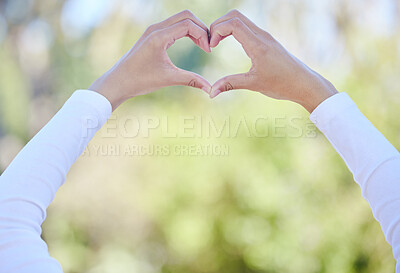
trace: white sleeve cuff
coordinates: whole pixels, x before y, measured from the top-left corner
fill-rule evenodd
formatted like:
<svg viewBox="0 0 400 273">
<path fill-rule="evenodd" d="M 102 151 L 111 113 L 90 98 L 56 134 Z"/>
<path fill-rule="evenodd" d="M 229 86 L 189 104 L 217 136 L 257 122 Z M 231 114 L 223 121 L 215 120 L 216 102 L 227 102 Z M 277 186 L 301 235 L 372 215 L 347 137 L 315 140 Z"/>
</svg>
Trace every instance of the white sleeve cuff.
<svg viewBox="0 0 400 273">
<path fill-rule="evenodd" d="M 350 107 L 356 107 L 356 105 L 351 99 L 346 92 L 341 92 L 330 97 L 324 101 L 314 109 L 310 116 L 310 120 L 321 130 L 334 118 L 335 118 L 338 113 L 342 113 L 345 110 Z"/>
<path fill-rule="evenodd" d="M 91 107 L 95 109 L 99 116 L 98 116 L 100 124 L 103 125 L 109 118 L 112 112 L 112 107 L 110 101 L 102 95 L 94 91 L 79 89 L 81 90 L 76 90 L 68 100 L 65 104 L 75 104 L 84 103 Z"/>
</svg>

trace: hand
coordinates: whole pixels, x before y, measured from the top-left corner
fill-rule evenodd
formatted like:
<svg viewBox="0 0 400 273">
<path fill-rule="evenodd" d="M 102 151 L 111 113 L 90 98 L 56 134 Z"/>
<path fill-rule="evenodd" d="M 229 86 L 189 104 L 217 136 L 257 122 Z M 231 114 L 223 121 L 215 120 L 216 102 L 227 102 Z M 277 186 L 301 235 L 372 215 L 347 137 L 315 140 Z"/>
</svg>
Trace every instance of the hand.
<svg viewBox="0 0 400 273">
<path fill-rule="evenodd" d="M 252 61 L 252 66 L 249 72 L 225 77 L 219 80 L 213 85 L 209 96 L 212 98 L 222 92 L 234 89 L 247 89 L 260 92 L 272 98 L 288 100 L 299 103 L 311 113 L 323 100 L 337 93 L 333 85 L 317 73 L 312 70 L 291 54 L 278 42 L 268 33 L 257 26 L 237 10 L 233 10 L 213 23 L 210 28 L 211 35 L 210 46 L 215 47 L 225 38 L 231 35 L 242 45 L 246 53 Z"/>
<path fill-rule="evenodd" d="M 189 11 L 183 11 L 159 23 L 150 26 L 132 48 L 108 71 L 93 83 L 89 89 L 97 92 L 105 96 L 111 103 L 113 110 L 126 100 L 132 97 L 149 93 L 159 88 L 176 85 L 186 85 L 202 89 L 209 94 L 211 87 L 209 82 L 199 75 L 176 67 L 169 58 L 166 50 L 178 39 L 185 37 L 191 38 L 197 46 L 207 52 L 211 52 L 209 45 L 208 34 L 208 28 L 197 18 Z"/>
</svg>

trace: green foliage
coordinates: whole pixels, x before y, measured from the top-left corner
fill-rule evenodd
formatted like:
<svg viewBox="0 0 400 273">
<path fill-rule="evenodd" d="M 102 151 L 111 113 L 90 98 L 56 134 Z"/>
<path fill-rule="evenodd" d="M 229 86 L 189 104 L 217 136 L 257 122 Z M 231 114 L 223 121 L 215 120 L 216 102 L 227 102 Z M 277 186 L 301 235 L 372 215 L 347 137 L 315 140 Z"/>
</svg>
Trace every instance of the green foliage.
<svg viewBox="0 0 400 273">
<path fill-rule="evenodd" d="M 191 273 L 216 272 L 242 273 L 303 272 L 307 273 L 350 272 L 393 272 L 395 263 L 390 248 L 345 164 L 325 139 L 308 120 L 307 113 L 292 103 L 273 100 L 248 91 L 236 91 L 224 94 L 211 101 L 200 91 L 182 87 L 171 87 L 129 101 L 116 111 L 69 173 L 67 180 L 49 209 L 43 235 L 52 256 L 59 260 L 67 273 L 140 272 Z M 8 32 L 0 47 L 0 139 L 6 140 L 11 136 L 26 143 L 37 130 L 38 124 L 43 126 L 75 89 L 86 88 L 132 46 L 147 26 L 183 9 L 190 9 L 207 24 L 234 7 L 241 9 L 308 64 L 328 78 L 342 91 L 347 91 L 367 116 L 398 149 L 400 126 L 397 117 L 399 113 L 399 34 L 395 32 L 374 32 L 356 16 L 367 16 L 367 5 L 362 2 L 353 6 L 346 0 L 327 3 L 326 13 L 316 20 L 331 18 L 336 29 L 318 29 L 319 25 L 312 21 L 318 1 L 222 1 L 198 0 L 131 1 L 139 4 L 132 10 L 123 5 L 130 1 L 117 1 L 111 14 L 83 35 L 75 37 L 62 27 L 63 0 L 49 9 L 44 1 L 33 1 L 23 20 L 11 19 L 7 6 L 21 1 L 12 0 L 0 5 L 0 15 L 8 20 Z M 178 66 L 195 71 L 212 81 L 226 74 L 244 71 L 250 66 L 244 53 L 233 39 L 227 39 L 210 56 L 200 51 L 188 41 L 178 42 L 167 52 Z M 30 23 L 39 18 L 51 28 L 50 41 L 41 50 L 36 47 L 40 36 L 30 40 L 32 51 L 22 44 Z M 227 154 L 183 155 L 175 151 L 187 147 L 227 147 Z M 146 130 L 133 137 L 124 135 L 125 130 L 133 130 L 135 117 L 144 128 L 149 118 L 160 125 L 145 136 Z M 168 154 L 123 154 L 136 148 L 166 147 Z M 0 141 L 0 154 L 7 148 L 8 141 Z M 399 28 L 399 22 L 394 20 L 389 28 Z M 325 35 L 319 40 L 315 40 L 319 31 Z M 230 129 L 220 129 L 228 121 Z M 318 41 L 329 47 L 320 49 Z M 332 36 L 334 43 L 324 43 Z M 210 120 L 216 128 L 208 128 Z"/>
</svg>

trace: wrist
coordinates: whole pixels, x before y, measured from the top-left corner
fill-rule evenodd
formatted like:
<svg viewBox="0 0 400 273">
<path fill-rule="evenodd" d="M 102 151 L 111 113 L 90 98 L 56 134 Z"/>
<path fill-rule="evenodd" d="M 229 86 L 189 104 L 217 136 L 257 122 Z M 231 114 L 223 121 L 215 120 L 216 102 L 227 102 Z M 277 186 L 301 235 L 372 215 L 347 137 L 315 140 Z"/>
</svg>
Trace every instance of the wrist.
<svg viewBox="0 0 400 273">
<path fill-rule="evenodd" d="M 117 89 L 116 87 L 117 85 L 111 83 L 108 78 L 106 74 L 95 80 L 92 84 L 88 89 L 92 91 L 96 92 L 104 96 L 110 103 L 112 107 L 112 111 L 113 111 L 121 104 L 126 100 Z"/>
<path fill-rule="evenodd" d="M 319 78 L 318 80 L 309 87 L 307 91 L 305 91 L 302 100 L 298 103 L 300 104 L 310 113 L 312 113 L 317 106 L 330 97 L 338 93 L 336 89 L 330 82 L 323 78 Z"/>
</svg>

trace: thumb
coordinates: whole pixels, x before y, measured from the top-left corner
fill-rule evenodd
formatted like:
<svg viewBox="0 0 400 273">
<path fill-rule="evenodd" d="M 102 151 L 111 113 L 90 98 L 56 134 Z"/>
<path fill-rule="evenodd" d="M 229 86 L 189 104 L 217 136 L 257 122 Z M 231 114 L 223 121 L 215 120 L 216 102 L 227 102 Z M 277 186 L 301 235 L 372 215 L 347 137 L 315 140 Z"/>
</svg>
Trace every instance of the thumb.
<svg viewBox="0 0 400 273">
<path fill-rule="evenodd" d="M 208 95 L 211 89 L 211 84 L 205 79 L 201 76 L 193 72 L 188 71 L 178 68 L 178 70 L 175 76 L 175 80 L 174 84 L 177 85 L 190 86 L 196 88 L 201 89 L 207 93 Z"/>
<path fill-rule="evenodd" d="M 241 74 L 237 74 L 224 77 L 217 81 L 212 87 L 210 93 L 210 98 L 214 98 L 215 97 L 222 92 L 228 91 L 236 89 L 249 89 L 249 76 L 251 76 L 247 73 L 243 73 Z"/>
</svg>

